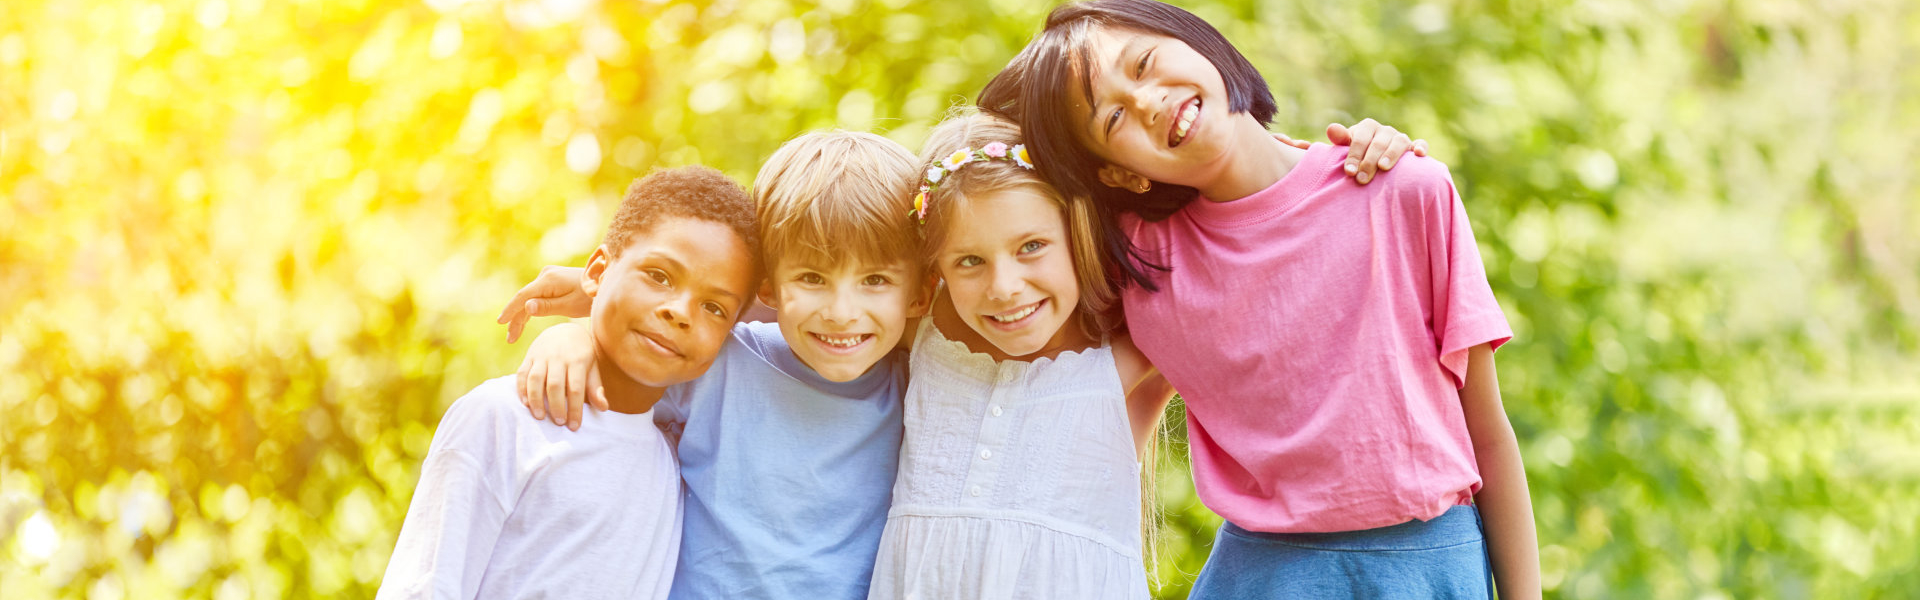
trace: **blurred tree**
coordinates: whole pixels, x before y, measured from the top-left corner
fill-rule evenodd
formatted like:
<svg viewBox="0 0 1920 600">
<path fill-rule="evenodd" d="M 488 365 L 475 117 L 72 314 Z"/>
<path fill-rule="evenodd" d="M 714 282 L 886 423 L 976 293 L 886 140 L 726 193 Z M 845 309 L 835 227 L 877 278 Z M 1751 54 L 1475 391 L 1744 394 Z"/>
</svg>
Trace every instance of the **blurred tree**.
<svg viewBox="0 0 1920 600">
<path fill-rule="evenodd" d="M 704 162 L 745 181 L 782 140 L 821 127 L 879 130 L 913 148 L 950 105 L 967 101 L 1038 28 L 1048 6 L 1021 2 L 446 0 L 410 3 L 233 0 L 23 2 L 0 10 L 0 370 L 0 594 L 11 597 L 365 597 L 377 586 L 439 413 L 462 391 L 517 364 L 492 315 L 540 264 L 578 262 L 592 246 L 624 184 L 655 167 Z M 1920 588 L 1920 420 L 1914 358 L 1920 334 L 1920 217 L 1911 170 L 1920 118 L 1917 11 L 1907 3 L 1331 1 L 1187 3 L 1248 53 L 1282 99 L 1277 128 L 1298 135 L 1368 115 L 1430 140 L 1463 189 L 1496 290 L 1519 335 L 1501 354 L 1503 389 L 1529 464 L 1549 594 L 1573 597 L 1899 597 Z M 1168 517 L 1160 596 L 1183 598 L 1219 523 L 1191 494 L 1176 411 L 1174 447 L 1160 485 Z"/>
</svg>

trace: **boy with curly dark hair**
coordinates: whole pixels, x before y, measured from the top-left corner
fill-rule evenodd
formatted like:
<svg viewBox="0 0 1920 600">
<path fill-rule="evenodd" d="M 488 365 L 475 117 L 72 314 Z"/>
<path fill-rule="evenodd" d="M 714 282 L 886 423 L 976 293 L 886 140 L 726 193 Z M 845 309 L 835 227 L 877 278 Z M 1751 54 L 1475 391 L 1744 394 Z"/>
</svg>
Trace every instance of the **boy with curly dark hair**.
<svg viewBox="0 0 1920 600">
<path fill-rule="evenodd" d="M 675 571 L 683 526 L 679 466 L 672 447 L 654 424 L 653 408 L 669 387 L 706 373 L 758 286 L 760 266 L 753 202 L 739 185 L 712 168 L 688 167 L 657 172 L 634 183 L 580 277 L 580 287 L 592 302 L 589 330 L 608 408 L 582 416 L 589 427 L 575 433 L 524 418 L 512 375 L 487 381 L 451 405 L 437 430 L 378 597 L 382 598 L 666 597 Z"/>
</svg>

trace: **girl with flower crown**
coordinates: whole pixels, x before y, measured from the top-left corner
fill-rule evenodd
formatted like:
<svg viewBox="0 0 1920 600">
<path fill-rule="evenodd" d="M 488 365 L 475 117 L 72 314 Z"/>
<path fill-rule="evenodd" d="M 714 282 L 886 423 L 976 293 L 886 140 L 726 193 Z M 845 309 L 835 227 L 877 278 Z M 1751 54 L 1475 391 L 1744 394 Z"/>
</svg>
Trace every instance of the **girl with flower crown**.
<svg viewBox="0 0 1920 600">
<path fill-rule="evenodd" d="M 1350 153 L 1328 145 L 1301 149 L 1277 143 L 1264 131 L 1277 106 L 1258 71 L 1210 25 L 1184 10 L 1150 0 L 1098 0 L 1062 6 L 1050 14 L 1045 29 L 981 95 L 980 104 L 1016 114 L 1048 180 L 1069 194 L 1091 197 L 1109 218 L 1101 222 L 1132 338 L 1184 397 L 1193 474 L 1199 498 L 1226 520 L 1194 588 L 1193 598 L 1387 597 L 1394 598 L 1488 598 L 1496 581 L 1501 598 L 1540 597 L 1537 550 L 1526 477 L 1512 428 L 1501 405 L 1492 352 L 1513 335 L 1490 289 L 1463 205 L 1444 164 L 1413 156 L 1361 188 L 1342 176 Z"/>
<path fill-rule="evenodd" d="M 1100 319 L 1115 299 L 1101 268 L 1092 205 L 1067 198 L 1036 176 L 1032 157 L 1012 122 L 978 113 L 950 117 L 931 134 L 922 158 L 927 166 L 912 216 L 923 223 L 925 258 L 944 283 L 914 339 L 899 470 L 870 590 L 871 598 L 1147 598 L 1148 590 L 1142 563 L 1142 464 L 1139 459 L 1172 392 L 1125 335 L 1106 336 Z"/>
</svg>

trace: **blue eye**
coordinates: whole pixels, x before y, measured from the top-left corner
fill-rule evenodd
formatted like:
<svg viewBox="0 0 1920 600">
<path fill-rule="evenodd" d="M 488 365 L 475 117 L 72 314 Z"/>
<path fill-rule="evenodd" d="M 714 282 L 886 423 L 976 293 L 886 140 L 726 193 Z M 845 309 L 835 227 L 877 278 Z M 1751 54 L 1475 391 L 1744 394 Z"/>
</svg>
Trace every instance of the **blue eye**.
<svg viewBox="0 0 1920 600">
<path fill-rule="evenodd" d="M 1025 254 L 1035 252 L 1045 246 L 1044 242 L 1036 241 L 1030 241 L 1020 246 L 1020 253 Z"/>
</svg>

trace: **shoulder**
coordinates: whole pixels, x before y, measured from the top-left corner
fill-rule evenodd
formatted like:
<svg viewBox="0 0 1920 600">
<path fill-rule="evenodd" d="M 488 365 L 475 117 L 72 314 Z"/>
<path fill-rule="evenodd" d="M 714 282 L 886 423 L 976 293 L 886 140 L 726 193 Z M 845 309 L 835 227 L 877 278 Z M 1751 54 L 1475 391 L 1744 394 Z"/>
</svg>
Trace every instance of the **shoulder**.
<svg viewBox="0 0 1920 600">
<path fill-rule="evenodd" d="M 764 358 L 787 350 L 788 346 L 776 322 L 762 322 L 757 321 L 739 323 L 734 326 L 728 346 L 737 344 L 756 355 Z M 731 350 L 723 347 L 722 351 L 723 355 Z"/>
<path fill-rule="evenodd" d="M 525 412 L 525 408 L 520 402 L 515 386 L 515 376 L 509 375 L 485 381 L 455 401 L 448 409 L 442 420 L 443 425 L 450 421 L 489 421 L 512 416 L 515 411 Z"/>
<path fill-rule="evenodd" d="M 1445 163 L 1430 157 L 1423 157 L 1407 154 L 1386 171 L 1381 174 L 1370 186 L 1381 186 L 1384 191 L 1426 195 L 1430 192 L 1447 192 L 1444 196 L 1450 197 L 1453 190 L 1454 184 L 1449 168 Z"/>
<path fill-rule="evenodd" d="M 542 424 L 534 421 L 520 401 L 514 386 L 514 376 L 508 375 L 483 382 L 451 404 L 441 419 L 435 433 L 435 446 L 449 446 L 471 451 L 487 452 L 505 448 L 512 438 L 511 432 L 517 428 L 535 426 Z"/>
</svg>

